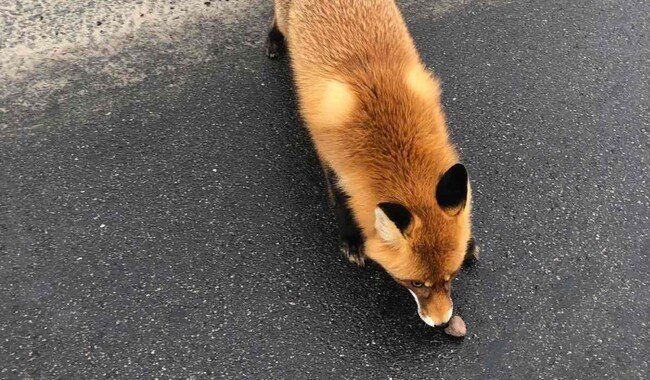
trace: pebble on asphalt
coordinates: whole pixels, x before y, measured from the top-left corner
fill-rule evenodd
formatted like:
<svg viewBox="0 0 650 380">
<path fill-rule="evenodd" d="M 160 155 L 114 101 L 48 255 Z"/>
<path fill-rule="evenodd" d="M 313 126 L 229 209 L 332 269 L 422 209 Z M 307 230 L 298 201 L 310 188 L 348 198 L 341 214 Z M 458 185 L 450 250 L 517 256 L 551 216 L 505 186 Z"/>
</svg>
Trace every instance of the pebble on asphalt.
<svg viewBox="0 0 650 380">
<path fill-rule="evenodd" d="M 464 337 L 466 334 L 466 326 L 464 320 L 460 316 L 456 315 L 451 318 L 448 325 L 443 331 L 448 335 L 456 337 Z"/>
</svg>

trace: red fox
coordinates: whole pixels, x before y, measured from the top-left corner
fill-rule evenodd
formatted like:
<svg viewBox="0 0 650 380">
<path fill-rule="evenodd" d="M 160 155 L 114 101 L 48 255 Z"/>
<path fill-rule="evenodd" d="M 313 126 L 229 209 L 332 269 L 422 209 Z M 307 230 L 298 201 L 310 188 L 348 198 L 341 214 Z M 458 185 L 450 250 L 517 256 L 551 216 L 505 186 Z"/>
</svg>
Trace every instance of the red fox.
<svg viewBox="0 0 650 380">
<path fill-rule="evenodd" d="M 272 59 L 287 48 L 291 61 L 301 114 L 306 124 L 325 173 L 329 196 L 335 211 L 340 231 L 340 249 L 350 261 L 362 267 L 367 258 L 377 263 L 400 284 L 407 288 L 415 298 L 421 319 L 430 326 L 445 325 L 453 315 L 451 284 L 466 258 L 476 256 L 477 248 L 471 233 L 471 190 L 467 172 L 448 136 L 439 83 L 422 62 L 400 12 L 393 0 L 275 0 L 273 23 L 267 39 L 267 55 Z"/>
</svg>

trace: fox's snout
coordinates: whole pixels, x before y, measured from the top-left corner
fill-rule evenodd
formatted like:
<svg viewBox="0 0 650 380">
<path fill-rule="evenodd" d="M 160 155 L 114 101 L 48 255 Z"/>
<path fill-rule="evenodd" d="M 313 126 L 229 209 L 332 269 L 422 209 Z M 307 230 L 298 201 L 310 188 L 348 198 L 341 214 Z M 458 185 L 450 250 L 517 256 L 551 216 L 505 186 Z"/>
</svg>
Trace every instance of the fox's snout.
<svg viewBox="0 0 650 380">
<path fill-rule="evenodd" d="M 432 295 L 427 299 L 421 301 L 417 295 L 412 290 L 408 289 L 413 296 L 417 304 L 418 314 L 423 321 L 428 325 L 432 327 L 445 326 L 449 321 L 453 314 L 453 302 L 446 294 L 442 295 Z"/>
</svg>

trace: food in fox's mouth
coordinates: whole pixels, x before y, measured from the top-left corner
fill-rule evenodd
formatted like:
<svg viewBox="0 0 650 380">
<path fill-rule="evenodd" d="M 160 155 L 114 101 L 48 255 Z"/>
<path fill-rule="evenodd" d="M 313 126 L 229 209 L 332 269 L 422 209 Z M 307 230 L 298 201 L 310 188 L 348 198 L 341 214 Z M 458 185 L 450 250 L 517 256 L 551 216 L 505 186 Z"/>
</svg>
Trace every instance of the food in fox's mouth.
<svg viewBox="0 0 650 380">
<path fill-rule="evenodd" d="M 451 318 L 448 325 L 443 331 L 448 335 L 456 337 L 464 337 L 466 334 L 466 326 L 464 320 L 460 316 L 456 315 Z"/>
</svg>

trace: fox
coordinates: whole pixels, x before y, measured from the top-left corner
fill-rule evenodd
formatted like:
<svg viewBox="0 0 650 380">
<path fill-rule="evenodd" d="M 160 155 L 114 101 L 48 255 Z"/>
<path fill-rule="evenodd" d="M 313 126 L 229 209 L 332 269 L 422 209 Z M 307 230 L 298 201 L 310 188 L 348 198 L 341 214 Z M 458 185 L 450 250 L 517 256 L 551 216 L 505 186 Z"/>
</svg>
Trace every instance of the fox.
<svg viewBox="0 0 650 380">
<path fill-rule="evenodd" d="M 423 63 L 395 0 L 274 0 L 273 20 L 266 40 L 266 53 L 269 58 L 277 58 L 286 52 L 289 56 L 299 110 L 321 164 L 327 191 L 339 228 L 340 251 L 351 262 L 363 268 L 367 261 L 374 261 L 391 277 L 410 292 L 416 301 L 419 317 L 429 326 L 446 326 L 453 314 L 452 283 L 464 264 L 478 258 L 478 248 L 472 233 L 471 210 L 471 188 L 468 174 L 449 135 L 445 113 L 442 106 L 440 81 Z"/>
</svg>

